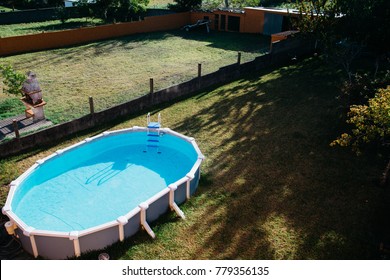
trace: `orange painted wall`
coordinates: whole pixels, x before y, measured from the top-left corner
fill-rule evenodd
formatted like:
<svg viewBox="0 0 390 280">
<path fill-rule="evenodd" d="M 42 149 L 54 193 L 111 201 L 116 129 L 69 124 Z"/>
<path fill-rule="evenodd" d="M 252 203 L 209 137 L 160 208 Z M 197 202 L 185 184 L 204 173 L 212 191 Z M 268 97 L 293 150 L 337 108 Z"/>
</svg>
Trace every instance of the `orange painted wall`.
<svg viewBox="0 0 390 280">
<path fill-rule="evenodd" d="M 243 30 L 242 32 L 249 33 L 261 33 L 263 32 L 264 24 L 264 11 L 259 10 L 245 9 L 245 19 L 244 23 Z"/>
<path fill-rule="evenodd" d="M 12 37 L 0 38 L 0 56 L 8 55 L 26 52 L 35 51 L 68 46 L 123 36 L 139 33 L 159 31 L 171 30 L 180 28 L 185 25 L 190 23 L 191 18 L 190 13 L 186 13 L 172 14 L 168 15 L 149 17 L 142 21 L 105 25 L 94 27 L 76 29 L 63 31 L 43 33 Z"/>
<path fill-rule="evenodd" d="M 207 15 L 212 21 L 210 27 L 214 30 L 214 21 L 215 15 L 219 16 L 224 15 L 226 16 L 225 29 L 223 29 L 228 31 L 228 21 L 230 16 L 240 17 L 240 28 L 239 32 L 248 33 L 263 33 L 264 17 L 264 11 L 258 10 L 249 9 L 245 9 L 245 13 L 234 13 L 227 11 L 214 11 L 213 13 L 191 12 L 191 23 L 194 24 L 197 20 L 202 19 Z M 219 20 L 219 25 L 218 30 L 222 30 L 220 25 L 222 20 Z"/>
<path fill-rule="evenodd" d="M 246 8 L 244 13 L 234 13 L 226 11 L 216 11 L 212 13 L 202 12 L 181 13 L 159 16 L 145 18 L 143 21 L 105 25 L 96 27 L 84 28 L 62 31 L 12 37 L 0 38 L 0 56 L 10 55 L 19 53 L 57 48 L 85 43 L 139 33 L 179 29 L 188 24 L 193 24 L 207 15 L 211 21 L 210 29 L 215 29 L 215 15 L 226 15 L 226 21 L 225 29 L 227 31 L 229 16 L 240 17 L 240 28 L 239 32 L 248 33 L 263 33 L 265 12 L 277 13 L 285 15 L 285 13 L 276 11 L 266 11 L 254 8 Z M 218 30 L 222 30 L 219 26 Z"/>
<path fill-rule="evenodd" d="M 208 12 L 191 12 L 190 14 L 191 20 L 191 24 L 195 24 L 198 20 L 202 20 L 205 18 L 203 17 L 208 17 L 211 21 L 210 25 L 209 23 L 209 28 L 212 30 L 214 30 L 214 13 Z"/>
</svg>

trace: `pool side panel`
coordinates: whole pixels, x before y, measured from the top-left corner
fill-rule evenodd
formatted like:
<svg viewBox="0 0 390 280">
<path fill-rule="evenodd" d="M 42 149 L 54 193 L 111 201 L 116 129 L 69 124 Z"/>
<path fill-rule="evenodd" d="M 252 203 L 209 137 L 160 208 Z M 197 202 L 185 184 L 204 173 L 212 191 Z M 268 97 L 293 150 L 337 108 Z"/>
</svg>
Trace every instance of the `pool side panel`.
<svg viewBox="0 0 390 280">
<path fill-rule="evenodd" d="M 185 183 L 180 184 L 175 192 L 174 201 L 175 199 L 176 204 L 180 205 L 186 201 L 186 188 L 187 182 L 183 182 Z"/>
<path fill-rule="evenodd" d="M 33 255 L 33 251 L 31 242 L 30 237 L 24 235 L 22 230 L 19 228 L 18 228 L 14 230 L 19 239 L 22 244 L 23 249 L 28 253 L 32 255 Z"/>
<path fill-rule="evenodd" d="M 54 237 L 34 235 L 36 244 L 38 249 L 38 254 L 42 257 L 46 259 L 64 259 L 69 258 L 74 256 L 74 250 L 73 241 L 69 240 L 69 238 Z"/>
<path fill-rule="evenodd" d="M 125 238 L 127 238 L 133 235 L 139 231 L 141 227 L 140 224 L 140 212 L 139 212 L 136 214 L 127 221 L 129 222 L 125 225 L 124 226 L 124 234 Z"/>
<path fill-rule="evenodd" d="M 165 213 L 169 210 L 169 193 L 168 193 L 155 200 L 154 202 L 149 204 L 149 207 L 146 212 L 146 219 L 148 222 L 152 222 L 158 219 L 158 217 Z"/>
<path fill-rule="evenodd" d="M 195 192 L 198 186 L 199 181 L 200 177 L 200 168 L 198 168 L 194 175 L 194 178 L 191 180 L 190 185 L 190 192 L 192 196 Z"/>
<path fill-rule="evenodd" d="M 80 246 L 81 253 L 85 253 L 92 250 L 96 250 L 101 249 L 118 241 L 119 239 L 119 230 L 118 226 L 114 226 L 114 227 L 109 228 L 86 235 L 79 238 Z"/>
</svg>

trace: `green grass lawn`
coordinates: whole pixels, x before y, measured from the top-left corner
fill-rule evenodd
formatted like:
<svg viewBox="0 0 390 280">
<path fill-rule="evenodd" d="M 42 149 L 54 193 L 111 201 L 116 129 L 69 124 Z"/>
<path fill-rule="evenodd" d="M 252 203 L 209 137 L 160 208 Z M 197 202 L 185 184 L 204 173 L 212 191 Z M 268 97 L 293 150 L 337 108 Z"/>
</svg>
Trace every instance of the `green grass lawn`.
<svg viewBox="0 0 390 280">
<path fill-rule="evenodd" d="M 0 11 L 3 12 L 8 12 L 12 11 L 12 8 L 5 7 L 0 5 Z M 16 8 L 15 11 L 17 11 Z"/>
<path fill-rule="evenodd" d="M 112 259 L 368 259 L 376 257 L 378 221 L 385 219 L 384 204 L 384 190 L 377 187 L 376 181 L 383 167 L 373 158 L 362 156 L 358 158 L 347 149 L 333 148 L 328 145 L 341 131 L 337 96 L 339 92 L 339 75 L 336 69 L 324 67 L 318 59 L 311 59 L 265 73 L 256 73 L 224 86 L 201 92 L 189 99 L 155 108 L 153 114 L 160 112 L 164 126 L 195 138 L 206 159 L 203 165 L 199 188 L 193 197 L 181 207 L 188 219 L 181 220 L 173 213 L 169 213 L 151 225 L 157 236 L 154 241 L 143 231 L 122 243 L 116 244 L 106 249 Z M 35 162 L 59 149 L 106 130 L 112 130 L 144 124 L 147 115 L 145 111 L 139 116 L 133 117 L 120 123 L 102 127 L 76 136 L 50 147 L 4 160 L 0 164 L 1 174 L 8 174 L 1 183 L 9 182 Z M 8 188 L 3 185 L 1 199 L 3 204 Z M 82 257 L 96 259 L 99 251 Z"/>
<path fill-rule="evenodd" d="M 155 90 L 165 88 L 193 78 L 197 76 L 198 63 L 202 63 L 202 70 L 204 74 L 216 71 L 220 67 L 237 62 L 237 52 L 242 52 L 242 61 L 249 61 L 269 50 L 269 37 L 250 34 L 228 33 L 212 32 L 214 33 L 174 31 L 176 32 L 160 32 L 136 35 L 79 46 L 31 53 L 0 58 L 0 64 L 10 64 L 18 71 L 23 73 L 29 70 L 36 72 L 42 88 L 44 97 L 48 104 L 45 108 L 47 118 L 55 123 L 59 123 L 79 117 L 89 112 L 88 97 L 93 95 L 96 110 L 101 110 L 145 94 L 149 92 L 149 79 L 154 78 Z M 10 98 L 0 94 L 0 104 Z"/>
</svg>

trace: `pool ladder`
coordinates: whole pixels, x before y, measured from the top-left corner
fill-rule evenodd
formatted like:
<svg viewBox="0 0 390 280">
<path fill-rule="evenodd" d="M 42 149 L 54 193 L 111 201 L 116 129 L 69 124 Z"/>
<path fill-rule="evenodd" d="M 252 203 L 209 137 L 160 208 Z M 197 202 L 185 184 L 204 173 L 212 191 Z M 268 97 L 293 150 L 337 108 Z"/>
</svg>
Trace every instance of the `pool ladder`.
<svg viewBox="0 0 390 280">
<path fill-rule="evenodd" d="M 158 121 L 156 122 L 151 122 L 150 119 L 150 113 L 148 113 L 147 116 L 147 148 L 156 148 L 158 153 L 162 153 L 159 150 L 159 144 L 160 140 L 159 139 L 160 135 L 161 123 L 161 115 L 159 112 L 158 117 Z"/>
</svg>

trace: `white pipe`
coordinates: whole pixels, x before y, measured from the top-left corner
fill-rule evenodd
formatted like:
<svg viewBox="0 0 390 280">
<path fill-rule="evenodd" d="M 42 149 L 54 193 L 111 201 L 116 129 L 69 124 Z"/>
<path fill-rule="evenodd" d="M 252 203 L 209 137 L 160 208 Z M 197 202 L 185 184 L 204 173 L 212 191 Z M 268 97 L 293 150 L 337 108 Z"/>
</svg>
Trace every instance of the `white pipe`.
<svg viewBox="0 0 390 280">
<path fill-rule="evenodd" d="M 47 230 L 34 230 L 34 234 L 35 236 L 48 237 L 65 238 L 69 238 L 69 232 L 50 231 Z"/>
<path fill-rule="evenodd" d="M 189 137 L 177 132 L 172 130 L 169 128 L 164 128 L 163 131 L 171 135 L 176 136 L 190 143 L 194 139 L 191 137 Z"/>
<path fill-rule="evenodd" d="M 178 206 L 175 202 L 174 199 L 174 193 L 177 188 L 177 185 L 173 184 L 171 184 L 167 187 L 170 189 L 169 198 L 169 203 L 171 210 L 176 212 L 178 216 L 182 218 L 183 219 L 185 219 L 185 216 L 183 212 Z"/>
<path fill-rule="evenodd" d="M 153 239 L 156 237 L 155 234 L 148 224 L 146 220 L 146 209 L 150 208 L 148 207 L 150 206 L 146 203 L 142 203 L 138 206 L 141 208 L 140 219 L 140 221 L 141 225 Z"/>
<path fill-rule="evenodd" d="M 148 128 L 136 126 L 134 126 L 131 128 L 135 131 L 146 131 L 147 129 Z"/>
</svg>

